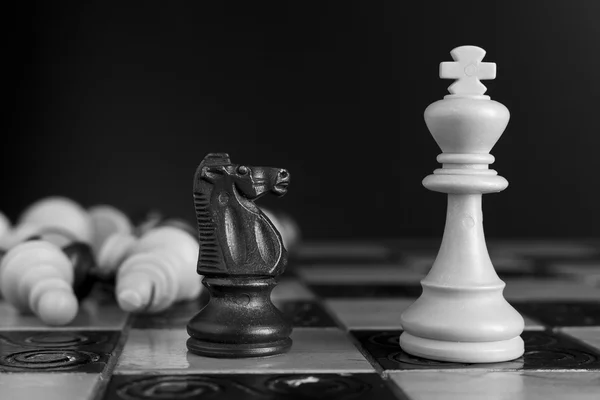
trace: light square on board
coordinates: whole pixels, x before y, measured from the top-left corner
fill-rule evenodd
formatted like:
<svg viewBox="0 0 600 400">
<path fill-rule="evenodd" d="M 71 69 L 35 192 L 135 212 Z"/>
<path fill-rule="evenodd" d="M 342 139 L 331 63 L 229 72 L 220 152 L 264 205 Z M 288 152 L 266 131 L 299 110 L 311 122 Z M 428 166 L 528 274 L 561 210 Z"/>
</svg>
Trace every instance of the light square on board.
<svg viewBox="0 0 600 400">
<path fill-rule="evenodd" d="M 76 317 L 69 325 L 53 327 L 45 324 L 37 317 L 31 314 L 26 315 L 22 314 L 9 304 L 0 300 L 0 331 L 5 330 L 72 330 L 76 329 L 93 330 L 122 330 L 128 318 L 128 314 L 122 311 L 115 302 L 105 303 L 93 298 L 88 298 L 80 305 L 78 313 Z"/>
<path fill-rule="evenodd" d="M 513 306 L 522 314 L 531 316 L 540 321 L 549 328 L 562 327 L 593 326 L 600 326 L 600 301 L 535 301 L 530 300 L 519 302 L 512 302 Z"/>
<path fill-rule="evenodd" d="M 297 273 L 306 283 L 329 284 L 345 284 L 356 283 L 364 285 L 382 283 L 414 283 L 419 284 L 420 280 L 426 277 L 424 273 L 412 270 L 404 266 L 396 264 L 371 264 L 335 265 L 319 264 L 317 265 L 312 265 L 308 268 L 302 268 L 301 266 L 297 269 Z"/>
<path fill-rule="evenodd" d="M 550 268 L 554 273 L 560 276 L 564 276 L 580 282 L 594 286 L 600 287 L 600 260 L 587 260 L 582 262 L 570 261 L 562 261 L 554 263 L 551 263 Z"/>
<path fill-rule="evenodd" d="M 566 328 L 561 328 L 560 332 L 574 338 L 580 342 L 597 350 L 600 351 L 600 327 L 570 327 Z"/>
<path fill-rule="evenodd" d="M 404 265 L 408 268 L 421 274 L 425 275 L 428 273 L 436 259 L 436 253 L 428 253 L 426 254 L 412 254 L 403 256 L 402 263 Z"/>
<path fill-rule="evenodd" d="M 490 255 L 515 255 L 537 257 L 554 257 L 569 258 L 586 257 L 598 254 L 598 248 L 591 243 L 575 240 L 556 240 L 540 239 L 538 240 L 492 240 L 488 242 L 488 247 Z"/>
<path fill-rule="evenodd" d="M 535 263 L 531 260 L 517 255 L 503 254 L 491 254 L 491 260 L 495 270 L 501 278 L 513 276 L 530 276 L 539 275 Z M 412 255 L 404 256 L 401 265 L 424 276 L 429 272 L 437 257 L 435 252 L 430 254 Z"/>
<path fill-rule="evenodd" d="M 393 258 L 394 254 L 392 250 L 385 244 L 374 242 L 362 242 L 336 241 L 322 242 L 307 242 L 299 244 L 295 251 L 294 257 L 300 261 L 309 260 L 330 260 L 335 262 L 340 259 L 347 260 L 377 260 L 384 261 Z"/>
<path fill-rule="evenodd" d="M 407 299 L 398 298 L 394 299 L 332 299 L 324 301 L 327 307 L 346 329 L 379 329 L 384 330 L 397 329 L 401 329 L 400 318 L 402 311 L 412 304 L 417 299 Z"/>
<path fill-rule="evenodd" d="M 597 372 L 568 372 L 508 371 L 463 370 L 459 371 L 412 371 L 390 372 L 388 376 L 410 400 L 437 400 L 441 399 L 452 400 L 507 399 L 550 400 L 576 399 L 581 400 L 596 400 L 600 391 L 600 378 Z"/>
<path fill-rule="evenodd" d="M 293 301 L 300 300 L 313 300 L 315 297 L 314 293 L 310 290 L 299 280 L 291 278 L 281 278 L 271 293 L 271 298 L 273 302 Z"/>
<path fill-rule="evenodd" d="M 600 289 L 580 283 L 570 281 L 566 279 L 531 279 L 505 279 L 506 286 L 503 293 L 505 298 L 509 301 L 533 301 L 537 300 L 544 301 L 560 300 L 583 301 L 596 301 L 600 300 Z"/>
<path fill-rule="evenodd" d="M 387 330 L 402 329 L 400 321 L 400 316 L 404 310 L 410 306 L 416 299 L 408 299 L 398 298 L 396 299 L 334 299 L 326 300 L 326 305 L 334 316 L 348 329 L 376 329 Z M 545 329 L 542 324 L 526 315 L 523 315 L 526 330 L 534 330 Z"/>
<path fill-rule="evenodd" d="M 34 399 L 53 400 L 79 400 L 92 399 L 101 374 L 83 373 L 8 373 L 0 374 L 0 398 L 4 399 L 19 400 L 30 400 Z"/>
<path fill-rule="evenodd" d="M 239 359 L 223 359 L 198 356 L 187 351 L 186 342 L 189 336 L 184 329 L 170 329 L 149 330 L 131 329 L 115 370 L 116 374 L 127 373 L 153 372 L 172 373 L 271 373 L 280 372 L 284 373 L 357 372 L 374 372 L 373 368 L 350 340 L 345 332 L 336 328 L 294 328 L 292 335 L 293 344 L 290 352 L 272 357 Z"/>
<path fill-rule="evenodd" d="M 287 301 L 281 302 L 275 301 L 274 304 L 292 323 L 294 327 L 316 328 L 323 327 L 337 327 L 337 324 L 325 309 L 320 301 L 311 301 L 304 300 L 300 301 Z"/>
</svg>

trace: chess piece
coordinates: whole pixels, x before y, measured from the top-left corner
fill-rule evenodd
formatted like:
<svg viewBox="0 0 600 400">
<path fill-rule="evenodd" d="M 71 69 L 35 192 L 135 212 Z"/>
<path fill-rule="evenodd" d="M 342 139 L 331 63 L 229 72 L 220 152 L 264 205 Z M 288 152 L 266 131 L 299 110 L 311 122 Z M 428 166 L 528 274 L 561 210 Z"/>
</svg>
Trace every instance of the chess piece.
<svg viewBox="0 0 600 400">
<path fill-rule="evenodd" d="M 158 227 L 171 226 L 187 232 L 191 237 L 195 238 L 197 234 L 194 229 L 188 222 L 175 218 L 171 218 L 163 219 L 162 215 L 152 213 L 150 219 L 142 221 L 141 225 L 125 228 L 125 225 L 112 224 L 114 229 L 111 233 L 104 235 L 104 240 L 99 242 L 97 247 L 96 256 L 99 269 L 104 275 L 108 275 L 113 274 L 130 254 L 139 237 Z"/>
<path fill-rule="evenodd" d="M 33 240 L 19 244 L 10 249 L 2 259 L 0 266 L 0 290 L 5 300 L 23 313 L 33 313 L 48 325 L 65 325 L 71 322 L 78 312 L 78 302 L 73 290 L 74 270 L 71 261 L 59 247 L 49 242 L 37 240 Z"/>
<path fill-rule="evenodd" d="M 277 283 L 276 279 L 284 271 L 287 261 L 287 253 L 279 233 L 262 211 L 254 204 L 255 200 L 269 192 L 282 197 L 286 192 L 290 177 L 289 173 L 283 169 L 232 164 L 227 153 L 212 153 L 207 155 L 197 168 L 194 180 L 194 197 L 200 245 L 197 272 L 204 275 L 203 283 L 210 293 L 210 302 L 188 323 L 187 330 L 190 337 L 187 342 L 189 352 L 204 356 L 234 358 L 265 356 L 283 353 L 290 349 L 292 342 L 289 336 L 293 330 L 291 324 L 271 302 L 270 293 Z"/>
<path fill-rule="evenodd" d="M 10 249 L 26 241 L 34 241 L 39 240 L 50 243 L 60 248 L 70 261 L 73 274 L 72 288 L 78 300 L 84 299 L 91 291 L 97 279 L 96 275 L 95 262 L 90 245 L 92 224 L 90 219 L 85 210 L 77 203 L 69 199 L 61 197 L 48 197 L 35 202 L 25 209 L 19 218 L 19 222 L 12 231 L 7 234 L 7 238 L 4 242 L 5 248 Z"/>
<path fill-rule="evenodd" d="M 50 243 L 60 248 L 70 261 L 72 265 L 74 277 L 72 286 L 78 300 L 83 300 L 90 292 L 98 279 L 95 259 L 93 255 L 91 246 L 86 243 L 78 241 L 72 233 L 64 229 L 39 226 L 35 228 L 33 235 L 25 239 L 25 241 L 42 241 Z"/>
<path fill-rule="evenodd" d="M 101 204 L 90 207 L 88 211 L 92 225 L 92 240 L 91 244 L 97 267 L 96 270 L 96 277 L 99 282 L 111 291 L 113 290 L 115 275 L 118 266 L 122 263 L 137 240 L 137 236 L 134 232 L 134 227 L 128 216 L 118 209 L 109 205 Z"/>
<path fill-rule="evenodd" d="M 193 267 L 197 260 L 199 249 L 197 240 L 184 230 L 173 226 L 159 226 L 148 231 L 138 240 L 133 243 L 131 249 L 126 251 L 127 256 L 117 270 L 115 295 L 120 306 L 123 310 L 130 312 L 139 312 L 154 313 L 162 311 L 179 301 L 195 299 L 201 292 L 201 280 L 196 274 Z"/>
<path fill-rule="evenodd" d="M 30 227 L 60 229 L 71 233 L 78 242 L 91 243 L 93 234 L 91 221 L 87 211 L 75 202 L 67 198 L 55 196 L 42 199 L 32 204 L 27 208 L 23 212 L 18 219 L 17 225 L 17 229 L 21 228 L 26 230 Z"/>
<path fill-rule="evenodd" d="M 4 213 L 0 212 L 0 261 L 4 256 L 6 251 L 5 249 L 9 246 L 5 246 L 6 241 L 11 231 L 11 223 L 7 216 Z M 0 299 L 2 298 L 1 291 L 0 293 Z"/>
<path fill-rule="evenodd" d="M 133 231 L 133 226 L 127 215 L 111 205 L 96 205 L 88 208 L 92 229 L 92 234 L 91 245 L 96 258 L 103 245 L 109 237 L 116 234 L 131 235 Z"/>
<path fill-rule="evenodd" d="M 8 235 L 10 233 L 11 229 L 11 223 L 9 219 L 4 213 L 0 212 L 0 247 L 2 247 L 1 244 L 4 239 L 4 237 Z"/>
<path fill-rule="evenodd" d="M 107 237 L 97 249 L 96 252 L 96 259 L 99 273 L 107 277 L 114 274 L 125 259 L 139 238 L 132 233 L 124 232 L 115 232 Z"/>
<path fill-rule="evenodd" d="M 98 279 L 96 264 L 92 251 L 92 247 L 87 243 L 81 242 L 70 232 L 62 228 L 42 227 L 37 227 L 34 235 L 26 239 L 27 241 L 38 240 L 50 243 L 60 248 L 70 261 L 73 269 L 74 276 L 72 286 L 77 299 L 81 301 L 89 295 Z"/>
<path fill-rule="evenodd" d="M 86 298 L 91 293 L 94 286 L 98 280 L 95 261 L 92 248 L 89 244 L 81 242 L 72 242 L 60 248 L 70 261 L 73 267 L 74 277 L 72 287 L 77 299 L 80 301 Z"/>
<path fill-rule="evenodd" d="M 432 104 L 425 111 L 425 123 L 443 152 L 436 158 L 443 166 L 424 179 L 423 185 L 430 190 L 448 194 L 447 219 L 441 247 L 428 275 L 421 282 L 424 293 L 400 316 L 404 331 L 399 340 L 403 350 L 413 355 L 436 360 L 470 363 L 486 363 L 513 360 L 524 353 L 524 345 L 520 335 L 524 327 L 523 318 L 501 295 L 506 284 L 498 278 L 487 251 L 482 222 L 482 194 L 500 192 L 508 186 L 508 182 L 487 166 L 495 160 L 489 153 L 508 124 L 509 112 L 506 107 L 484 95 L 486 88 L 479 80 L 495 78 L 495 64 L 481 62 L 485 54 L 483 49 L 473 46 L 461 46 L 451 52 L 454 62 L 445 62 L 440 64 L 440 77 L 458 79 L 448 88 L 451 94 Z"/>
<path fill-rule="evenodd" d="M 148 231 L 157 226 L 160 222 L 164 220 L 164 216 L 163 213 L 156 209 L 147 209 L 149 210 L 140 211 L 135 214 L 133 218 L 135 229 L 134 228 L 135 233 L 138 237 L 141 236 Z"/>
<path fill-rule="evenodd" d="M 290 253 L 294 251 L 300 241 L 300 229 L 296 222 L 286 213 L 280 211 L 276 212 L 264 207 L 259 207 L 272 223 L 280 234 L 282 238 L 285 249 Z"/>
<path fill-rule="evenodd" d="M 295 252 L 297 248 L 301 241 L 301 231 L 299 226 L 296 221 L 291 215 L 284 212 L 279 213 L 279 219 L 286 233 L 287 243 L 286 250 Z"/>
<path fill-rule="evenodd" d="M 186 232 L 193 238 L 197 238 L 198 234 L 197 230 L 195 228 L 192 224 L 185 220 L 178 218 L 166 218 L 159 221 L 156 225 L 156 227 L 172 227 L 177 228 Z"/>
</svg>

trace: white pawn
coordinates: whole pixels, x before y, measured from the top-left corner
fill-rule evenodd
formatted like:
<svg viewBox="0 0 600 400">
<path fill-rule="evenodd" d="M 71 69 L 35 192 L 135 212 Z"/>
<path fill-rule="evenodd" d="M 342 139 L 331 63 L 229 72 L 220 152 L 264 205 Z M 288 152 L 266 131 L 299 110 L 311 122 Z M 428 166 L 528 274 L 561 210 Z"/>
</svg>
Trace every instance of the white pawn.
<svg viewBox="0 0 600 400">
<path fill-rule="evenodd" d="M 284 213 L 280 213 L 279 218 L 287 237 L 288 249 L 290 251 L 295 251 L 301 239 L 301 233 L 300 228 L 294 219 L 288 214 Z"/>
<path fill-rule="evenodd" d="M 293 219 L 286 214 L 280 212 L 276 212 L 264 207 L 260 207 L 263 212 L 272 223 L 281 236 L 284 246 L 288 252 L 294 251 L 300 239 L 300 231 L 298 226 Z"/>
<path fill-rule="evenodd" d="M 119 267 L 130 253 L 138 239 L 133 233 L 123 232 L 115 232 L 107 237 L 96 251 L 95 257 L 98 270 L 107 275 L 109 275 L 118 269 Z"/>
<path fill-rule="evenodd" d="M 116 270 L 123 261 L 137 239 L 133 232 L 134 228 L 128 216 L 116 208 L 109 205 L 97 205 L 89 208 L 88 211 L 91 221 L 93 234 L 92 235 L 92 248 L 98 269 L 103 272 L 109 274 Z"/>
<path fill-rule="evenodd" d="M 9 234 L 11 230 L 11 223 L 7 216 L 4 213 L 0 212 L 0 248 L 3 248 L 2 243 Z"/>
<path fill-rule="evenodd" d="M 46 324 L 59 326 L 68 324 L 74 319 L 78 311 L 78 302 L 72 288 L 74 276 L 73 266 L 71 262 L 58 246 L 44 241 L 29 241 L 17 245 L 8 251 L 0 263 L 0 290 L 5 300 L 24 313 L 33 313 Z"/>
<path fill-rule="evenodd" d="M 11 231 L 11 223 L 7 216 L 4 213 L 0 212 L 0 258 L 3 252 L 5 252 L 8 247 L 9 236 Z M 2 298 L 1 291 L 0 293 L 0 299 Z"/>
<path fill-rule="evenodd" d="M 107 275 L 109 275 L 117 270 L 123 262 L 131 253 L 134 246 L 139 239 L 138 235 L 143 235 L 156 227 L 160 220 L 153 220 L 151 225 L 146 225 L 141 229 L 134 228 L 127 218 L 128 223 L 125 222 L 127 217 L 119 211 L 115 209 L 111 210 L 109 206 L 99 206 L 99 210 L 94 207 L 90 208 L 95 229 L 98 233 L 94 239 L 96 241 L 95 256 L 98 270 Z M 100 230 L 100 226 L 105 227 Z"/>
<path fill-rule="evenodd" d="M 131 235 L 133 232 L 133 226 L 127 215 L 115 207 L 108 205 L 94 205 L 87 210 L 90 217 L 92 228 L 91 248 L 96 257 L 103 245 L 110 236 L 117 234 Z"/>
<path fill-rule="evenodd" d="M 14 228 L 7 236 L 3 243 L 3 248 L 8 249 L 37 234 L 51 230 L 59 231 L 70 236 L 72 240 L 90 244 L 92 240 L 92 226 L 90 218 L 86 210 L 77 203 L 64 197 L 53 196 L 42 199 L 28 206 L 19 217 Z"/>
<path fill-rule="evenodd" d="M 124 262 L 119 267 L 117 273 L 115 295 L 120 306 L 124 311 L 133 312 L 146 312 L 150 313 L 162 311 L 178 301 L 189 300 L 197 298 L 201 290 L 201 281 L 196 272 L 196 267 L 199 250 L 198 242 L 186 232 L 174 227 L 165 226 L 155 228 L 144 234 L 133 246 Z"/>
</svg>

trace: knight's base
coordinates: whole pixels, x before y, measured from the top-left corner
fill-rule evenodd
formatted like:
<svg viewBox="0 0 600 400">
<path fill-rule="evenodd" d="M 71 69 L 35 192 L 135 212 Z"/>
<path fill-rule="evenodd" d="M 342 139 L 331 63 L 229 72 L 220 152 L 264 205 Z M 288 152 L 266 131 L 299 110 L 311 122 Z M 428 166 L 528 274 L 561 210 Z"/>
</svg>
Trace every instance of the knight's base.
<svg viewBox="0 0 600 400">
<path fill-rule="evenodd" d="M 191 353 L 205 356 L 223 358 L 237 358 L 270 356 L 287 352 L 293 343 L 290 337 L 292 330 L 292 324 L 271 301 L 270 294 L 276 283 L 276 279 L 272 277 L 213 277 L 205 276 L 203 282 L 210 294 L 210 302 L 192 318 L 187 325 L 187 331 L 190 337 L 187 342 L 187 347 Z"/>
<path fill-rule="evenodd" d="M 403 331 L 400 337 L 400 346 L 405 352 L 418 357 L 440 361 L 467 363 L 492 363 L 508 361 L 516 359 L 522 356 L 524 352 L 524 343 L 520 336 L 508 340 L 489 342 L 456 342 L 435 340 L 417 337 Z"/>
<path fill-rule="evenodd" d="M 269 343 L 231 344 L 202 341 L 191 337 L 187 341 L 187 347 L 189 351 L 195 354 L 208 357 L 219 358 L 240 358 L 259 357 L 272 356 L 285 353 L 289 351 L 292 345 L 292 340 L 289 338 L 275 342 Z"/>
</svg>

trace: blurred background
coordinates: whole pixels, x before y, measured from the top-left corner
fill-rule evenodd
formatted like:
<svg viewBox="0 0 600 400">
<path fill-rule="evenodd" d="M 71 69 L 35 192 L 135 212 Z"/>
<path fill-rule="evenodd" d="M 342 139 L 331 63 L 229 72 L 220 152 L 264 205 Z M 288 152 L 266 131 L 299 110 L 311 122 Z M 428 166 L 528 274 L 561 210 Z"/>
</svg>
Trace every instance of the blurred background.
<svg viewBox="0 0 600 400">
<path fill-rule="evenodd" d="M 423 112 L 430 103 L 443 98 L 451 81 L 438 79 L 438 63 L 451 60 L 450 51 L 459 45 L 476 45 L 488 50 L 484 61 L 498 63 L 497 80 L 484 82 L 491 97 L 510 108 L 511 122 L 492 152 L 497 161 L 491 166 L 511 183 L 505 192 L 484 196 L 485 231 L 489 237 L 587 237 L 600 235 L 600 111 L 600 1 L 419 2 L 381 1 L 309 2 L 112 2 L 109 1 L 21 2 L 5 14 L 14 24 L 7 41 L 8 125 L 4 130 L 1 209 L 13 218 L 31 202 L 47 195 L 65 195 L 87 206 L 107 202 L 132 215 L 154 207 L 169 215 L 193 220 L 192 181 L 196 166 L 208 152 L 229 152 L 233 162 L 287 168 L 293 176 L 288 194 L 282 198 L 264 197 L 258 204 L 289 212 L 298 222 L 306 238 L 441 237 L 444 227 L 446 195 L 425 190 L 420 181 L 438 167 L 436 157 L 440 151 L 424 124 Z"/>
</svg>

